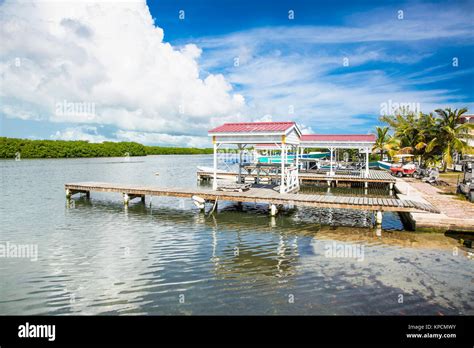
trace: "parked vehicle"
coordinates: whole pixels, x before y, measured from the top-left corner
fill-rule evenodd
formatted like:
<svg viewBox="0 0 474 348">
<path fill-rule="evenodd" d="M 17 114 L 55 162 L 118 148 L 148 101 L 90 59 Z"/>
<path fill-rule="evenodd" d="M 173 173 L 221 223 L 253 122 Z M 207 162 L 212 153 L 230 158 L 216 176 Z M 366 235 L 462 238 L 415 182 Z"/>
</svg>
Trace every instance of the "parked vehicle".
<svg viewBox="0 0 474 348">
<path fill-rule="evenodd" d="M 418 179 L 422 179 L 426 177 L 429 177 L 430 171 L 432 169 L 428 168 L 422 167 L 421 166 L 417 166 L 415 172 L 413 173 L 413 177 Z"/>
<path fill-rule="evenodd" d="M 435 167 L 436 168 L 432 168 L 427 171 L 427 176 L 421 178 L 423 182 L 426 182 L 432 184 L 441 184 L 437 181 L 439 181 L 439 169 Z"/>
<path fill-rule="evenodd" d="M 473 172 L 474 160 L 467 160 L 463 162 L 463 178 L 458 184 L 457 188 L 457 192 L 466 196 L 469 201 L 474 202 L 474 191 Z"/>
<path fill-rule="evenodd" d="M 412 176 L 416 170 L 416 167 L 412 160 L 413 156 L 413 155 L 406 154 L 402 154 L 400 155 L 395 155 L 394 157 L 399 159 L 400 162 L 396 163 L 392 163 L 390 170 L 393 176 L 394 175 L 399 177 L 408 176 Z"/>
</svg>

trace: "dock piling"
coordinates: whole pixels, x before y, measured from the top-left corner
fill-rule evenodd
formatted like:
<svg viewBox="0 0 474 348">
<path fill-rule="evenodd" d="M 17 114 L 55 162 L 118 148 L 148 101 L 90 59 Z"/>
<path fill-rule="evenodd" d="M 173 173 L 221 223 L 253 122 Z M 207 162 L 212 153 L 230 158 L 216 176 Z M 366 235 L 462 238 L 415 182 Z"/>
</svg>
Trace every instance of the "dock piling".
<svg viewBox="0 0 474 348">
<path fill-rule="evenodd" d="M 375 213 L 376 226 L 377 225 L 381 225 L 382 223 L 383 218 L 383 214 L 380 210 Z"/>
<path fill-rule="evenodd" d="M 127 193 L 123 193 L 123 201 L 124 205 L 128 205 L 130 200 L 130 198 L 128 194 Z"/>
<path fill-rule="evenodd" d="M 274 217 L 275 216 L 277 215 L 278 211 L 278 210 L 275 204 L 270 204 L 270 215 Z"/>
</svg>

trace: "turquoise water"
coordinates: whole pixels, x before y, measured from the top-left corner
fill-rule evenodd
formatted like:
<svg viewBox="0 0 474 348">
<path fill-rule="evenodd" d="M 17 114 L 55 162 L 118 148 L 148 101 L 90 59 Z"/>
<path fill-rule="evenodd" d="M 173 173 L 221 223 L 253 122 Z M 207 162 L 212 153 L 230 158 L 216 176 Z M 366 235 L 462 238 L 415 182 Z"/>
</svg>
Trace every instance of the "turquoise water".
<svg viewBox="0 0 474 348">
<path fill-rule="evenodd" d="M 1 161 L 0 245 L 37 247 L 37 257 L 0 257 L 0 314 L 300 314 L 304 315 L 333 314 L 361 315 L 372 314 L 474 314 L 474 284 L 472 280 L 473 261 L 467 249 L 460 248 L 457 240 L 441 234 L 405 232 L 397 214 L 385 214 L 382 229 L 373 228 L 371 213 L 345 210 L 286 208 L 275 218 L 270 218 L 266 205 L 220 203 L 217 214 L 209 215 L 199 212 L 189 200 L 155 197 L 144 205 L 137 201 L 124 208 L 119 194 L 93 193 L 91 199 L 75 198 L 72 204 L 66 205 L 64 186 L 66 182 L 97 181 L 151 185 L 196 187 L 196 165 L 208 166 L 212 164 L 212 156 L 152 156 L 141 158 L 66 159 Z"/>
</svg>

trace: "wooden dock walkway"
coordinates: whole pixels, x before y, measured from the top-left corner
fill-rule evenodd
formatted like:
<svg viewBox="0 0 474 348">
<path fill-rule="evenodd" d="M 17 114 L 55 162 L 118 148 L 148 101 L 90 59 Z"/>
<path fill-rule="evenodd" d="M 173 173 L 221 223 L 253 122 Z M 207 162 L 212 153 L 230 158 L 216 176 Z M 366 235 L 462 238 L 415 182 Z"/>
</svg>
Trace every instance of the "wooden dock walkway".
<svg viewBox="0 0 474 348">
<path fill-rule="evenodd" d="M 443 231 L 474 232 L 474 204 L 467 201 L 461 200 L 456 196 L 446 194 L 438 188 L 427 183 L 411 178 L 398 178 L 395 187 L 397 192 L 397 196 L 401 199 L 408 199 L 432 205 L 441 211 L 437 214 L 411 212 L 401 214 L 405 224 L 411 226 L 412 229 L 426 231 Z"/>
<path fill-rule="evenodd" d="M 331 176 L 329 173 L 325 173 L 306 171 L 300 171 L 298 175 L 301 181 L 324 181 L 329 183 L 338 182 L 348 182 L 371 183 L 381 183 L 391 185 L 392 188 L 397 179 L 388 172 L 380 170 L 369 170 L 369 175 L 366 177 L 363 172 L 360 171 L 351 173 L 349 172 L 343 172 L 337 173 Z M 281 174 L 276 174 L 265 172 L 256 173 L 254 169 L 251 171 L 242 171 L 241 175 L 245 180 L 254 182 L 258 179 L 279 179 Z M 226 173 L 222 172 L 218 172 L 218 178 L 233 180 L 237 181 L 238 176 L 238 172 L 230 172 Z M 213 173 L 209 171 L 201 171 L 197 170 L 197 176 L 199 180 L 212 179 Z"/>
<path fill-rule="evenodd" d="M 198 196 L 209 202 L 222 201 L 226 201 L 260 203 L 267 203 L 273 206 L 287 204 L 314 207 L 345 209 L 352 209 L 381 212 L 387 211 L 402 212 L 428 212 L 437 213 L 440 211 L 430 204 L 408 200 L 404 200 L 391 198 L 380 198 L 345 196 L 314 195 L 308 194 L 281 194 L 269 187 L 257 186 L 243 192 L 235 192 L 215 191 L 210 189 L 196 188 L 175 188 L 119 184 L 95 182 L 83 182 L 79 183 L 65 184 L 66 194 L 68 198 L 77 193 L 84 193 L 89 197 L 91 192 L 114 192 L 123 194 L 124 199 L 124 203 L 128 204 L 131 199 L 140 198 L 144 201 L 145 196 L 165 196 L 189 198 L 194 196 Z"/>
</svg>

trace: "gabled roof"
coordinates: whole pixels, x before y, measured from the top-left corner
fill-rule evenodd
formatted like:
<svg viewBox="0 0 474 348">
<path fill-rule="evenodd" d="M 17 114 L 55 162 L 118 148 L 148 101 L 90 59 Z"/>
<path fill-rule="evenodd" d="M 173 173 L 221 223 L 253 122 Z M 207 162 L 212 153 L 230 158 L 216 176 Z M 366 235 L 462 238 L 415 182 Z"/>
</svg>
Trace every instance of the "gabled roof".
<svg viewBox="0 0 474 348">
<path fill-rule="evenodd" d="M 208 131 L 209 134 L 222 133 L 283 133 L 292 127 L 296 126 L 296 122 L 248 122 L 244 123 L 226 123 L 220 126 Z"/>
<path fill-rule="evenodd" d="M 259 144 L 256 144 L 255 147 L 258 148 L 279 148 L 279 146 L 277 144 L 273 143 L 263 143 Z"/>
<path fill-rule="evenodd" d="M 376 142 L 376 136 L 373 134 L 362 135 L 344 134 L 325 135 L 313 134 L 307 134 L 301 136 L 301 142 Z"/>
</svg>

